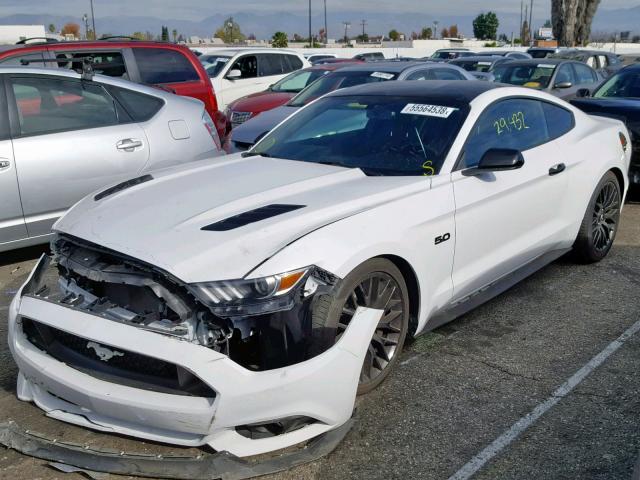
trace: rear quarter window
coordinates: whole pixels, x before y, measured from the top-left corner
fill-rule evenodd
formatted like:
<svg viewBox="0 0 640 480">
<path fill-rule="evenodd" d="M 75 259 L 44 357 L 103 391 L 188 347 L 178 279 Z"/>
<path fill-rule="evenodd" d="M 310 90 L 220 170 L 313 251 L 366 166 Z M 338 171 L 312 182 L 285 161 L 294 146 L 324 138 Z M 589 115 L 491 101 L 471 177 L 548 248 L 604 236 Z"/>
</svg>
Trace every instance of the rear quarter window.
<svg viewBox="0 0 640 480">
<path fill-rule="evenodd" d="M 164 104 L 162 99 L 138 92 L 117 87 L 109 87 L 110 92 L 122 106 L 132 119 L 137 122 L 141 122 L 149 120 L 161 109 Z"/>
<path fill-rule="evenodd" d="M 35 62 L 29 66 L 45 67 L 46 66 L 44 62 L 42 62 L 43 56 L 41 52 L 19 55 L 18 55 L 7 58 L 0 60 L 0 64 L 3 66 L 19 66 L 23 65 L 22 61 L 30 61 Z"/>
<path fill-rule="evenodd" d="M 549 134 L 549 140 L 552 140 L 565 134 L 573 128 L 574 124 L 574 117 L 571 112 L 563 108 L 553 104 L 545 102 L 541 102 L 547 125 L 547 130 Z"/>
<path fill-rule="evenodd" d="M 187 57 L 182 53 L 175 50 L 156 48 L 133 48 L 133 51 L 141 78 L 143 83 L 152 84 L 177 83 L 181 82 L 198 81 L 199 75 Z"/>
</svg>

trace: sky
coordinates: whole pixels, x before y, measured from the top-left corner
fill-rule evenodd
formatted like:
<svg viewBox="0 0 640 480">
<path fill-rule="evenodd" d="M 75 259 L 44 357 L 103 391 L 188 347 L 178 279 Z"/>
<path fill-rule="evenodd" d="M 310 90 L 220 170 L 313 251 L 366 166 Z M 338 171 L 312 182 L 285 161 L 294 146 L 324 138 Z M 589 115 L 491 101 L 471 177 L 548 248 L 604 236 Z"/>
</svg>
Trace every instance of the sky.
<svg viewBox="0 0 640 480">
<path fill-rule="evenodd" d="M 147 16 L 188 20 L 199 20 L 215 13 L 258 12 L 274 13 L 274 0 L 236 0 L 232 2 L 215 0 L 94 0 L 95 17 L 120 15 L 133 16 Z M 327 9 L 335 12 L 343 10 L 348 11 L 403 13 L 422 12 L 434 15 L 453 15 L 470 12 L 493 10 L 499 13 L 520 13 L 520 0 L 422 0 L 327 0 Z M 89 10 L 89 0 L 0 0 L 0 16 L 22 13 L 65 15 L 79 16 Z M 277 0 L 277 10 L 291 12 L 306 12 L 308 5 L 307 0 Z M 603 0 L 599 9 L 612 9 L 630 7 L 637 2 L 630 0 Z M 534 12 L 545 11 L 550 12 L 550 0 L 534 0 Z M 323 6 L 323 0 L 312 0 L 312 8 L 319 11 Z"/>
</svg>

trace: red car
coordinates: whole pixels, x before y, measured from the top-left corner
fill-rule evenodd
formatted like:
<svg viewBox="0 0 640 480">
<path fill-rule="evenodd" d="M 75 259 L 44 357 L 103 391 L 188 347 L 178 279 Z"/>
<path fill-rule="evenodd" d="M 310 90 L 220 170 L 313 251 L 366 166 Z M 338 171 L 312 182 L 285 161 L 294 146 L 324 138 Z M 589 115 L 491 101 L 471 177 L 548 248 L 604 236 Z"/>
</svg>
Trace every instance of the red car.
<svg viewBox="0 0 640 480">
<path fill-rule="evenodd" d="M 163 42 L 151 42 L 117 38 L 94 41 L 53 42 L 29 43 L 0 48 L 0 66 L 19 65 L 26 61 L 33 66 L 43 66 L 65 68 L 77 70 L 82 68 L 82 58 L 94 57 L 94 71 L 105 75 L 127 79 L 138 83 L 154 85 L 179 95 L 192 97 L 203 101 L 206 109 L 213 120 L 221 138 L 224 136 L 226 120 L 219 110 L 211 82 L 204 68 L 193 52 L 184 46 Z"/>
<path fill-rule="evenodd" d="M 351 61 L 349 63 L 345 62 L 319 65 L 296 71 L 274 84 L 265 91 L 249 95 L 232 102 L 224 113 L 227 120 L 227 134 L 235 127 L 264 111 L 270 110 L 285 104 L 303 89 L 328 72 L 350 65 L 355 62 Z"/>
</svg>

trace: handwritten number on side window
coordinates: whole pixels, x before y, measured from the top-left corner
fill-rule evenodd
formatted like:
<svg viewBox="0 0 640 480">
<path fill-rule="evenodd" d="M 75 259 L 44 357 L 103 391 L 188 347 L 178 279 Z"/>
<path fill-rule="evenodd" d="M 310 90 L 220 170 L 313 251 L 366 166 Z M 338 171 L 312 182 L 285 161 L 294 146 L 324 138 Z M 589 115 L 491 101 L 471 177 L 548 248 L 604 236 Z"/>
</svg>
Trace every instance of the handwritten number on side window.
<svg viewBox="0 0 640 480">
<path fill-rule="evenodd" d="M 526 125 L 524 113 L 521 111 L 513 113 L 509 118 L 502 117 L 493 122 L 493 126 L 495 127 L 497 135 L 501 135 L 505 131 L 509 133 L 514 132 L 519 132 L 530 127 Z"/>
<path fill-rule="evenodd" d="M 429 160 L 428 160 L 423 163 L 422 167 L 424 171 L 422 176 L 432 176 L 435 174 L 435 170 L 433 166 L 432 167 L 433 162 Z"/>
</svg>

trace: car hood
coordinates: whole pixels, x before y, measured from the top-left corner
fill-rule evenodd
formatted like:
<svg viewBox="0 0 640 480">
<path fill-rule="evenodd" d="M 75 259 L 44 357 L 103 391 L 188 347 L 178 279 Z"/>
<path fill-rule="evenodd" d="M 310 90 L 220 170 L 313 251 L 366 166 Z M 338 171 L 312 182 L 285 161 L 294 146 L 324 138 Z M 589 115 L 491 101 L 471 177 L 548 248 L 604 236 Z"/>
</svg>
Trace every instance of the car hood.
<svg viewBox="0 0 640 480">
<path fill-rule="evenodd" d="M 238 142 L 249 144 L 254 144 L 262 136 L 267 133 L 287 117 L 298 110 L 298 108 L 284 105 L 277 108 L 262 113 L 258 116 L 247 121 L 233 129 L 231 135 L 231 141 Z"/>
<path fill-rule="evenodd" d="M 632 135 L 634 143 L 640 142 L 640 99 L 622 98 L 583 98 L 570 101 L 573 105 L 585 112 L 594 115 L 599 115 L 614 118 L 625 122 Z"/>
<path fill-rule="evenodd" d="M 259 113 L 278 107 L 286 103 L 295 96 L 295 93 L 287 92 L 279 92 L 265 91 L 252 94 L 232 102 L 229 107 L 231 111 Z"/>
<path fill-rule="evenodd" d="M 258 157 L 242 158 L 239 153 L 214 162 L 208 161 L 194 163 L 188 168 L 180 167 L 153 173 L 153 179 L 117 192 L 96 201 L 93 194 L 78 203 L 54 225 L 54 231 L 67 234 L 113 250 L 156 266 L 187 283 L 240 278 L 245 276 L 261 263 L 302 236 L 323 226 L 430 187 L 430 182 L 423 177 L 368 177 L 359 169 L 351 169 L 313 163 Z M 302 206 L 302 208 L 224 231 L 209 231 L 202 228 L 240 214 L 273 204 Z"/>
</svg>

